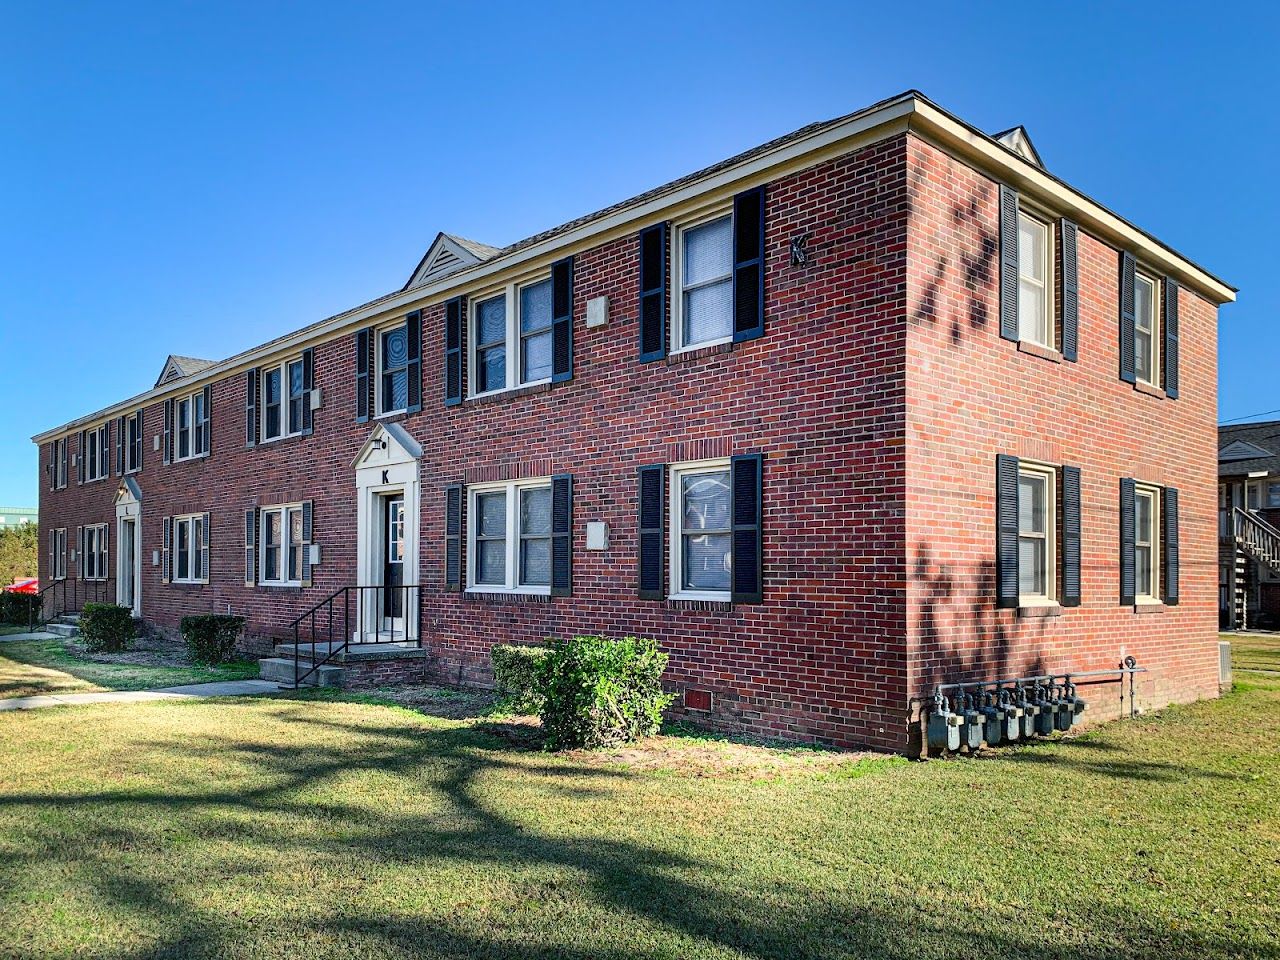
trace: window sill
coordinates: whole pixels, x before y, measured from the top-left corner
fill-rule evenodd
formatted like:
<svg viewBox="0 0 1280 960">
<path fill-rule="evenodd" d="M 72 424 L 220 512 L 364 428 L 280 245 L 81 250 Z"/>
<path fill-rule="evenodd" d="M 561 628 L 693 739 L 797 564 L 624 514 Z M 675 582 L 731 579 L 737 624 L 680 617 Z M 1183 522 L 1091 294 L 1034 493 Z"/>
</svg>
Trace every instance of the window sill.
<svg viewBox="0 0 1280 960">
<path fill-rule="evenodd" d="M 1134 605 L 1134 613 L 1138 614 L 1161 613 L 1166 609 L 1166 605 L 1160 600 L 1138 600 Z"/>
<path fill-rule="evenodd" d="M 301 590 L 302 586 L 301 582 L 258 582 L 257 587 L 266 589 L 283 590 Z"/>
<path fill-rule="evenodd" d="M 493 603 L 549 603 L 551 599 L 550 592 L 512 591 L 497 589 L 487 589 L 467 588 L 463 594 L 464 601 L 470 602 Z"/>
<path fill-rule="evenodd" d="M 384 421 L 388 421 L 407 416 L 408 410 L 396 410 L 382 413 L 376 415 L 371 419 L 375 422 Z"/>
<path fill-rule="evenodd" d="M 1018 351 L 1055 363 L 1063 363 L 1063 357 L 1060 351 L 1029 340 L 1019 340 L 1017 346 Z"/>
<path fill-rule="evenodd" d="M 668 366 L 695 361 L 713 356 L 727 354 L 733 352 L 735 345 L 731 338 L 706 344 L 701 344 L 671 352 L 665 360 Z"/>
<path fill-rule="evenodd" d="M 174 586 L 198 587 L 208 585 L 209 581 L 205 580 L 180 580 L 174 579 L 169 582 L 169 585 Z"/>
<path fill-rule="evenodd" d="M 203 453 L 197 455 L 185 457 L 175 457 L 170 461 L 170 465 L 175 465 L 208 459 L 210 455 L 209 453 Z"/>
<path fill-rule="evenodd" d="M 276 437 L 259 439 L 258 444 L 260 446 L 275 444 L 307 436 L 306 432 L 298 432 L 279 435 Z"/>
<path fill-rule="evenodd" d="M 1167 399 L 1166 391 L 1153 385 L 1137 380 L 1134 384 L 1134 389 L 1138 392 L 1143 394 L 1161 399 Z"/>
<path fill-rule="evenodd" d="M 492 391 L 467 397 L 464 402 L 469 405 L 479 405 L 515 399 L 526 396 L 550 392 L 553 385 L 552 380 L 545 380 L 510 388 Z"/>
<path fill-rule="evenodd" d="M 702 594 L 682 593 L 669 596 L 664 603 L 668 609 L 683 610 L 728 611 L 732 610 L 733 606 L 730 595 L 724 594 Z"/>
<path fill-rule="evenodd" d="M 1017 617 L 1022 618 L 1045 618 L 1062 616 L 1062 608 L 1056 601 L 1030 601 L 1024 605 L 1020 605 L 1017 609 Z"/>
</svg>

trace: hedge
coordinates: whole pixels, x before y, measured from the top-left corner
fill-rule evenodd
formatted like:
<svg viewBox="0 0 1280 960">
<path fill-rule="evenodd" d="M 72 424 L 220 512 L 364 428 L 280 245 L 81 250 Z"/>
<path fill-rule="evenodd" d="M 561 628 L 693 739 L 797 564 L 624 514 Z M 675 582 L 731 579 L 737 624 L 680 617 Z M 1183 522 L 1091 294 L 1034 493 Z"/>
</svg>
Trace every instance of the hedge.
<svg viewBox="0 0 1280 960">
<path fill-rule="evenodd" d="M 492 648 L 491 655 L 496 689 L 503 699 L 504 705 L 514 713 L 527 714 L 540 712 L 544 702 L 540 670 L 542 662 L 552 654 L 551 649 L 546 647 L 499 644 Z"/>
<path fill-rule="evenodd" d="M 245 617 L 215 614 L 186 616 L 180 620 L 180 632 L 193 660 L 198 663 L 214 665 L 233 659 L 235 646 L 245 623 Z"/>
<path fill-rule="evenodd" d="M 130 608 L 108 603 L 86 603 L 80 615 L 79 628 L 87 649 L 94 652 L 119 652 L 127 650 L 130 642 L 136 636 L 137 626 Z"/>
</svg>

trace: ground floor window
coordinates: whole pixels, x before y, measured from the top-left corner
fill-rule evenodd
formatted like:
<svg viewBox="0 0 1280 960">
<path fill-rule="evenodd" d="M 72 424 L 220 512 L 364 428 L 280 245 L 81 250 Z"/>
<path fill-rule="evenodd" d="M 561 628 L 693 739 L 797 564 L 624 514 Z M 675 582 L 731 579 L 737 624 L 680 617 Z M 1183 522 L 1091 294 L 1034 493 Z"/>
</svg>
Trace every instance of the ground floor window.
<svg viewBox="0 0 1280 960">
<path fill-rule="evenodd" d="M 260 584 L 267 585 L 299 586 L 302 581 L 303 509 L 301 504 L 268 507 L 261 509 L 261 533 Z"/>
<path fill-rule="evenodd" d="M 51 551 L 51 568 L 54 579 L 61 580 L 66 578 L 67 534 L 66 528 L 60 528 L 53 531 Z"/>
<path fill-rule="evenodd" d="M 730 461 L 725 459 L 695 463 L 673 465 L 670 469 L 671 567 L 674 598 L 727 600 L 731 598 L 732 541 Z"/>
<path fill-rule="evenodd" d="M 205 525 L 205 515 L 180 516 L 173 519 L 174 582 L 203 583 L 208 581 L 207 558 L 207 531 Z"/>
<path fill-rule="evenodd" d="M 1056 478 L 1054 468 L 1021 462 L 1019 466 L 1018 485 L 1018 544 L 1019 604 L 1025 605 L 1052 600 L 1055 592 L 1056 578 L 1055 520 L 1056 514 Z"/>
<path fill-rule="evenodd" d="M 473 590 L 508 592 L 549 593 L 551 580 L 551 482 L 549 478 L 473 486 L 468 489 L 468 582 Z"/>
<path fill-rule="evenodd" d="M 107 565 L 107 524 L 84 526 L 80 569 L 82 578 L 88 580 L 108 580 Z"/>
</svg>

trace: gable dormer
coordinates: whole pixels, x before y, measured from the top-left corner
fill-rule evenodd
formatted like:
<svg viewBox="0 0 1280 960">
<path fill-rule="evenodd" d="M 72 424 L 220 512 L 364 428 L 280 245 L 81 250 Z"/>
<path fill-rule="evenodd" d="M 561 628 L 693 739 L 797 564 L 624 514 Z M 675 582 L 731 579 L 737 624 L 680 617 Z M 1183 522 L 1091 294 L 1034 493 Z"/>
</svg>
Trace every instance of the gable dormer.
<svg viewBox="0 0 1280 960">
<path fill-rule="evenodd" d="M 154 386 L 159 387 L 171 382 L 182 379 L 213 365 L 213 361 L 176 355 L 169 355 L 159 377 Z"/>
<path fill-rule="evenodd" d="M 1020 125 L 992 136 L 995 140 L 1041 169 L 1045 168 L 1038 152 L 1024 127 Z"/>
<path fill-rule="evenodd" d="M 487 261 L 500 252 L 498 248 L 441 232 L 436 237 L 403 289 L 407 289 L 433 281 L 461 269 Z"/>
<path fill-rule="evenodd" d="M 1273 453 L 1245 440 L 1235 440 L 1219 450 L 1218 457 L 1219 462 L 1228 462 L 1273 457 Z"/>
</svg>

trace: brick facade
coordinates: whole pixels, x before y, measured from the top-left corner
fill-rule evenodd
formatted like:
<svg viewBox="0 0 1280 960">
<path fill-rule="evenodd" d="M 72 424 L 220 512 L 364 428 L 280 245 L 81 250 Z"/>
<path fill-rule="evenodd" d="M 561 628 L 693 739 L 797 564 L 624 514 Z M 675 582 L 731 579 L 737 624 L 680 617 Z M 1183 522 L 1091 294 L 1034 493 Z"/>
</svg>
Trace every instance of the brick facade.
<svg viewBox="0 0 1280 960">
<path fill-rule="evenodd" d="M 1128 653 L 1149 668 L 1141 695 L 1146 706 L 1216 694 L 1213 544 L 1216 308 L 1189 289 L 1182 291 L 1183 397 L 1175 401 L 1141 394 L 1116 378 L 1116 250 L 1080 230 L 1080 362 L 1062 364 L 1024 353 L 996 333 L 996 183 L 913 134 L 899 131 L 766 182 L 766 336 L 641 364 L 637 360 L 637 232 L 575 247 L 573 379 L 565 382 L 444 407 L 444 297 L 423 302 L 422 413 L 393 417 L 423 448 L 419 467 L 422 634 L 429 656 L 404 668 L 450 684 L 486 684 L 490 645 L 586 632 L 653 635 L 671 655 L 670 685 L 713 692 L 715 712 L 690 717 L 721 728 L 810 741 L 904 749 L 911 734 L 911 700 L 942 678 L 1112 666 Z M 214 382 L 211 457 L 164 466 L 150 439 L 161 431 L 161 403 L 147 408 L 143 500 L 142 602 L 145 619 L 170 630 L 184 613 L 230 611 L 248 616 L 253 639 L 287 635 L 291 620 L 357 577 L 357 512 L 353 461 L 374 425 L 355 422 L 354 337 L 315 341 L 315 383 L 324 393 L 311 435 L 245 448 L 245 373 Z M 637 599 L 637 467 L 754 452 L 763 453 L 764 601 L 758 605 Z M 460 594 L 443 589 L 444 499 L 449 483 L 557 474 L 573 474 L 573 595 L 553 598 Z M 1081 466 L 1084 472 L 1084 605 L 1054 618 L 1029 620 L 993 608 L 994 457 L 1003 452 Z M 1183 604 L 1144 616 L 1117 605 L 1117 482 L 1122 474 L 1180 487 L 1183 499 Z M 321 559 L 307 590 L 244 585 L 244 509 L 311 499 Z M 189 512 L 211 513 L 211 583 L 197 586 L 163 584 L 150 556 L 161 540 L 161 518 Z M 98 522 L 113 522 L 116 479 L 78 486 L 73 471 L 66 490 L 41 490 L 42 529 Z M 602 296 L 611 302 L 609 323 L 590 329 L 584 322 L 587 301 Z M 608 550 L 586 550 L 586 523 L 608 523 Z M 808 262 L 793 266 L 788 243 L 807 234 Z M 45 533 L 40 576 L 49 576 Z M 370 672 L 372 685 L 398 679 Z"/>
</svg>

